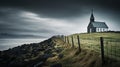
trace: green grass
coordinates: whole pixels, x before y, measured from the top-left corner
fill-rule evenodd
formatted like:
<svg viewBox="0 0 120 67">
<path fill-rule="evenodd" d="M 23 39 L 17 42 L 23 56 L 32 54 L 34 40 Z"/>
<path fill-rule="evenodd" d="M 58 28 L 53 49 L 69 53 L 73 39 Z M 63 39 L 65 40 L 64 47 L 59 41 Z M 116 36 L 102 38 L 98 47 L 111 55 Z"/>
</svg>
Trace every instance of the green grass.
<svg viewBox="0 0 120 67">
<path fill-rule="evenodd" d="M 74 44 L 77 48 L 78 46 L 78 41 L 77 36 L 79 35 L 80 38 L 81 48 L 86 49 L 93 50 L 100 53 L 101 52 L 100 47 L 101 47 L 100 44 L 100 37 L 103 37 L 104 39 L 104 51 L 106 56 L 119 60 L 120 60 L 120 33 L 88 33 L 90 34 L 86 33 L 82 33 L 80 34 L 76 34 L 70 35 L 68 36 L 69 40 L 69 43 L 72 44 L 72 42 L 71 38 L 72 36 L 74 40 Z"/>
<path fill-rule="evenodd" d="M 62 64 L 62 67 L 101 67 L 101 63 L 102 63 L 101 59 L 100 42 L 100 37 L 104 37 L 105 41 L 104 40 L 105 60 L 106 64 L 102 67 L 112 67 L 115 67 L 120 66 L 120 62 L 118 61 L 116 61 L 116 59 L 120 59 L 120 44 L 119 46 L 120 40 L 119 42 L 120 38 L 120 34 L 116 33 L 92 33 L 91 34 L 83 33 L 81 34 L 75 34 L 67 36 L 69 39 L 69 43 L 65 42 L 58 45 L 65 44 L 59 47 L 65 46 L 62 48 L 64 48 L 60 54 L 63 54 L 63 58 L 60 59 L 57 57 L 56 56 L 51 59 L 50 57 L 49 60 L 47 60 L 46 64 L 48 64 L 48 66 L 55 63 L 59 63 Z M 77 36 L 79 35 L 80 37 L 80 41 L 81 45 L 80 43 L 82 49 L 81 52 L 78 52 L 78 43 Z M 74 39 L 74 43 L 75 47 L 74 48 L 70 48 L 72 47 L 71 43 L 72 45 L 72 35 Z M 112 47 L 112 51 L 111 49 Z"/>
<path fill-rule="evenodd" d="M 101 60 L 100 54 L 96 52 L 93 50 L 85 49 L 81 49 L 83 50 L 79 53 L 78 54 L 78 49 L 76 48 L 67 48 L 65 49 L 60 53 L 64 55 L 63 58 L 59 59 L 60 58 L 55 58 L 58 60 L 56 61 L 55 59 L 51 59 L 47 60 L 46 64 L 50 64 L 48 66 L 55 63 L 58 63 L 62 64 L 62 67 L 102 67 L 101 65 L 102 61 Z M 103 67 L 111 67 L 109 66 L 114 65 L 116 66 L 112 66 L 115 67 L 120 66 L 120 64 L 117 65 L 114 64 L 118 61 L 112 60 L 114 59 L 112 59 L 108 58 L 104 60 L 108 60 L 105 62 L 107 62 Z"/>
</svg>

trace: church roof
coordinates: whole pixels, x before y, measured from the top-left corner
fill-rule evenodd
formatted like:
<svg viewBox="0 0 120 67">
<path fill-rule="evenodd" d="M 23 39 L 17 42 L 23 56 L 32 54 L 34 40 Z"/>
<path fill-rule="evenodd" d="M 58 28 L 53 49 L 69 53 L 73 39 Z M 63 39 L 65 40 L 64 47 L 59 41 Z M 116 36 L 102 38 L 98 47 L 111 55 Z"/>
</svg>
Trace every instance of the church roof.
<svg viewBox="0 0 120 67">
<path fill-rule="evenodd" d="M 94 21 L 96 22 L 92 22 L 93 27 L 100 28 L 108 28 L 108 27 L 105 22 L 100 22 Z"/>
</svg>

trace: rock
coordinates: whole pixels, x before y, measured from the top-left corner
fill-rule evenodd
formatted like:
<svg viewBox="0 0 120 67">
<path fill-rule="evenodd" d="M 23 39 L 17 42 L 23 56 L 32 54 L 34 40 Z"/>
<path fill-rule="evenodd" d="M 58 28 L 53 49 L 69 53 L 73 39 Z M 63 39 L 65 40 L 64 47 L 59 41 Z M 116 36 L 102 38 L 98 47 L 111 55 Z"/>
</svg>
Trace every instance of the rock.
<svg viewBox="0 0 120 67">
<path fill-rule="evenodd" d="M 38 63 L 33 66 L 34 67 L 38 67 L 43 66 L 41 65 L 45 62 L 42 61 Z"/>
<path fill-rule="evenodd" d="M 54 64 L 53 64 L 49 67 L 62 67 L 62 64 L 60 63 L 56 63 Z"/>
<path fill-rule="evenodd" d="M 63 54 L 59 54 L 58 56 L 60 59 L 63 58 L 64 55 Z"/>
</svg>

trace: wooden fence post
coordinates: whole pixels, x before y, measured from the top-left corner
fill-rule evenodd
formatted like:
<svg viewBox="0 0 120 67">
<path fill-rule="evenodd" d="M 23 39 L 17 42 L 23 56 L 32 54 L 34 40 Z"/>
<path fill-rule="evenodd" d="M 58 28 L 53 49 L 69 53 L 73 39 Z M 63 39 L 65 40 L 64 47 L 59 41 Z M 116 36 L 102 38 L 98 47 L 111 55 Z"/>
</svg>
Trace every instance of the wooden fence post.
<svg viewBox="0 0 120 67">
<path fill-rule="evenodd" d="M 74 48 L 74 44 L 73 35 L 72 38 L 72 48 Z"/>
<path fill-rule="evenodd" d="M 67 37 L 67 41 L 69 44 L 69 37 Z"/>
<path fill-rule="evenodd" d="M 104 57 L 104 46 L 103 37 L 100 37 L 100 41 L 101 47 L 101 54 L 102 64 L 103 66 L 105 62 Z"/>
<path fill-rule="evenodd" d="M 81 51 L 80 40 L 79 35 L 77 36 L 78 42 L 78 49 L 80 53 Z"/>
<path fill-rule="evenodd" d="M 61 35 L 63 42 L 64 40 L 64 35 Z"/>
<path fill-rule="evenodd" d="M 64 36 L 64 40 L 66 43 L 66 36 Z"/>
</svg>

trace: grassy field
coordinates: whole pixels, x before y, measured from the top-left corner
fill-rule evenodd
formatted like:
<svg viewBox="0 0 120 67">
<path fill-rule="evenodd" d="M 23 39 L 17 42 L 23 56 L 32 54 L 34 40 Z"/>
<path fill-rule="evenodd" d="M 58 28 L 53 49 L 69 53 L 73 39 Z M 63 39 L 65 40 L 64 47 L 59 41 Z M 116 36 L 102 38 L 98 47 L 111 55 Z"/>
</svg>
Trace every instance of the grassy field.
<svg viewBox="0 0 120 67">
<path fill-rule="evenodd" d="M 79 34 L 75 34 L 67 36 L 69 40 L 69 43 L 72 44 L 72 38 L 73 36 L 74 44 L 77 48 L 78 44 L 78 41 L 77 36 L 81 37 L 80 38 L 81 48 L 86 49 L 94 50 L 95 51 L 100 53 L 101 52 L 100 47 L 101 47 L 100 44 L 100 37 L 103 37 L 104 41 L 104 51 L 106 56 L 119 60 L 120 60 L 120 33 L 92 33 L 88 34 L 86 33 L 83 33 Z"/>
<path fill-rule="evenodd" d="M 104 60 L 106 61 L 106 62 L 104 66 L 102 66 L 102 63 L 100 54 L 94 51 L 95 50 L 81 49 L 83 50 L 79 53 L 77 48 L 67 48 L 63 50 L 60 54 L 63 54 L 63 56 L 64 57 L 60 58 L 57 56 L 49 58 L 47 60 L 45 64 L 46 65 L 42 67 L 48 67 L 55 64 L 61 64 L 62 66 L 63 67 L 119 67 L 120 66 L 120 62 L 117 61 L 113 59 L 108 58 Z M 58 65 L 58 66 L 55 67 L 62 67 Z"/>
<path fill-rule="evenodd" d="M 58 53 L 56 53 L 56 55 L 54 57 L 48 58 L 44 66 L 42 67 L 47 67 L 51 66 L 52 67 L 52 65 L 58 65 L 60 67 L 59 65 L 62 65 L 62 67 L 118 67 L 120 66 L 120 61 L 115 59 L 120 59 L 120 52 L 119 54 L 120 50 L 120 44 L 119 46 L 120 40 L 119 42 L 120 38 L 120 34 L 118 33 L 92 33 L 88 34 L 86 33 L 82 33 L 80 34 L 76 34 L 65 36 L 67 37 L 63 39 L 66 41 L 61 42 L 63 41 L 56 40 L 57 44 L 60 44 L 55 46 L 58 47 L 63 47 L 62 52 Z M 103 37 L 104 39 L 104 46 L 105 48 L 104 47 L 105 53 L 105 64 L 102 66 L 101 54 L 100 47 L 100 37 Z M 78 47 L 78 41 L 77 36 L 79 35 L 81 48 L 81 52 L 79 52 Z M 72 38 L 73 36 L 74 46 L 76 47 L 72 48 Z M 60 55 L 64 56 L 61 58 L 58 56 Z M 67 40 L 68 38 L 69 40 Z M 67 42 L 69 41 L 69 43 Z"/>
</svg>

